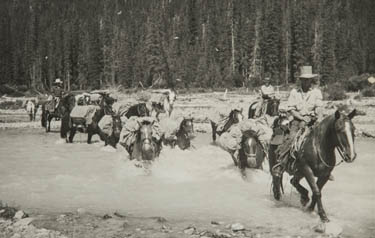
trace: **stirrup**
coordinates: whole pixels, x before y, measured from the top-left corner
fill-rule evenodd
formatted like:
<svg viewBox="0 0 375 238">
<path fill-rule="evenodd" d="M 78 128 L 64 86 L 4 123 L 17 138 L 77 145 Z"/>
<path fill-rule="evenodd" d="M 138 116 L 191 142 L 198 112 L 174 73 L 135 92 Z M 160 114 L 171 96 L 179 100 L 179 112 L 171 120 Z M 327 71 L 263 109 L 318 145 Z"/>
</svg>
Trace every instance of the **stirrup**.
<svg viewBox="0 0 375 238">
<path fill-rule="evenodd" d="M 282 174 L 284 171 L 284 169 L 281 163 L 278 163 L 272 167 L 271 172 L 273 176 L 278 177 L 280 178 Z"/>
</svg>

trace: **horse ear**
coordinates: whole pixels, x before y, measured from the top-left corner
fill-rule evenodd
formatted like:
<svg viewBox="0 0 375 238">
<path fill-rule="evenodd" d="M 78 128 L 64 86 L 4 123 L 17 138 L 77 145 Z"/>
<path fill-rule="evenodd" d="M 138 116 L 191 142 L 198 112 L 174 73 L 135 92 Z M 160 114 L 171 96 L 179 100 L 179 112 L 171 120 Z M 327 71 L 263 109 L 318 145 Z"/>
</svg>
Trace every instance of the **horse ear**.
<svg viewBox="0 0 375 238">
<path fill-rule="evenodd" d="M 340 111 L 338 110 L 336 110 L 335 114 L 335 118 L 338 119 L 340 118 Z"/>
<path fill-rule="evenodd" d="M 357 111 L 355 108 L 353 111 L 349 113 L 348 117 L 350 120 L 356 116 L 357 115 Z"/>
</svg>

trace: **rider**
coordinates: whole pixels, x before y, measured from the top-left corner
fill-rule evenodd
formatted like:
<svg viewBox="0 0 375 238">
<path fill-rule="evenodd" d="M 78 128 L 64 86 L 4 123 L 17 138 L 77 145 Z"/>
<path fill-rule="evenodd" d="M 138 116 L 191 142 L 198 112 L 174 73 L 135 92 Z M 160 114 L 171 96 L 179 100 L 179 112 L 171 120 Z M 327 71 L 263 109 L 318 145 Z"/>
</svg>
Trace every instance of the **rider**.
<svg viewBox="0 0 375 238">
<path fill-rule="evenodd" d="M 290 153 L 291 148 L 298 131 L 303 136 L 307 134 L 307 130 L 304 131 L 299 129 L 305 129 L 307 125 L 311 125 L 318 117 L 319 109 L 322 105 L 322 94 L 319 88 L 315 87 L 313 89 L 312 85 L 316 84 L 317 74 L 312 74 L 312 66 L 303 66 L 301 69 L 301 74 L 299 77 L 299 81 L 300 85 L 297 89 L 293 89 L 290 94 L 288 100 L 288 110 L 293 117 L 293 119 L 290 125 L 290 130 L 289 135 L 285 137 L 284 142 L 278 150 L 278 156 L 277 160 L 278 164 L 273 167 L 272 172 L 274 176 L 280 177 L 285 168 L 290 156 L 286 153 Z"/>
<path fill-rule="evenodd" d="M 274 88 L 271 84 L 271 80 L 270 76 L 267 75 L 264 80 L 265 82 L 265 84 L 261 86 L 260 92 L 261 96 L 261 99 L 259 104 L 257 108 L 255 113 L 256 117 L 260 117 L 264 107 L 266 106 L 267 100 L 276 98 L 275 97 L 275 93 Z"/>
<path fill-rule="evenodd" d="M 57 108 L 64 91 L 63 90 L 63 83 L 60 78 L 57 78 L 55 81 L 53 86 L 52 87 L 51 92 L 53 96 L 53 99 L 55 103 L 55 108 Z"/>
</svg>

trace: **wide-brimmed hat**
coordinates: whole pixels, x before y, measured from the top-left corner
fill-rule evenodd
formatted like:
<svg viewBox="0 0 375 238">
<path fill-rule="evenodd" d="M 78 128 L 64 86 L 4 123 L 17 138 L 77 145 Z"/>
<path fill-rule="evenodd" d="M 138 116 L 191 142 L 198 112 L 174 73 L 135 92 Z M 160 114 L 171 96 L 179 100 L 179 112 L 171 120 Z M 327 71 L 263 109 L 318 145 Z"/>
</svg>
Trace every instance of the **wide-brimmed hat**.
<svg viewBox="0 0 375 238">
<path fill-rule="evenodd" d="M 300 69 L 301 73 L 299 77 L 301 79 L 307 79 L 314 78 L 318 76 L 318 74 L 313 74 L 312 71 L 312 66 L 302 66 Z"/>
<path fill-rule="evenodd" d="M 63 83 L 60 78 L 57 78 L 55 81 L 56 85 L 58 83 Z"/>
</svg>

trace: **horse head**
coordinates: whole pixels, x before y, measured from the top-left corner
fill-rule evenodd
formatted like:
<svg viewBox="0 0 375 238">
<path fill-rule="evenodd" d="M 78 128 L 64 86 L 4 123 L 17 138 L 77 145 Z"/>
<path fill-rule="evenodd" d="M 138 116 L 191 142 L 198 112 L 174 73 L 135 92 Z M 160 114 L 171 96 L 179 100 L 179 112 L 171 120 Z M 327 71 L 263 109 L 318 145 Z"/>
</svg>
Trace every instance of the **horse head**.
<svg viewBox="0 0 375 238">
<path fill-rule="evenodd" d="M 355 128 L 352 122 L 352 118 L 356 115 L 356 111 L 355 108 L 352 112 L 347 115 L 344 114 L 337 110 L 334 115 L 335 120 L 334 125 L 334 130 L 336 135 L 337 141 L 337 148 L 339 152 L 343 158 L 345 162 L 353 162 L 355 159 L 357 154 L 356 154 L 354 145 L 355 133 Z"/>
<path fill-rule="evenodd" d="M 183 132 L 184 136 L 185 134 L 187 138 L 192 139 L 195 137 L 194 127 L 193 122 L 193 118 L 184 118 L 180 125 L 179 131 Z"/>
<path fill-rule="evenodd" d="M 229 115 L 229 118 L 232 122 L 234 124 L 238 123 L 242 121 L 244 116 L 243 116 L 242 112 L 243 110 L 241 107 L 241 110 L 235 109 L 232 110 Z"/>
<path fill-rule="evenodd" d="M 153 132 L 152 128 L 154 122 L 144 122 L 142 123 L 138 122 L 139 126 L 139 129 L 137 135 L 137 142 L 140 143 L 140 146 L 142 154 L 142 158 L 146 160 L 152 160 L 154 157 L 154 150 L 155 152 L 153 141 Z"/>
<path fill-rule="evenodd" d="M 141 103 L 137 105 L 137 109 L 138 115 L 139 117 L 143 117 L 150 116 L 150 113 L 145 103 Z"/>
<path fill-rule="evenodd" d="M 277 116 L 279 113 L 279 108 L 280 100 L 278 99 L 269 99 L 267 103 L 268 103 L 266 113 L 267 114 L 271 116 Z"/>
</svg>

